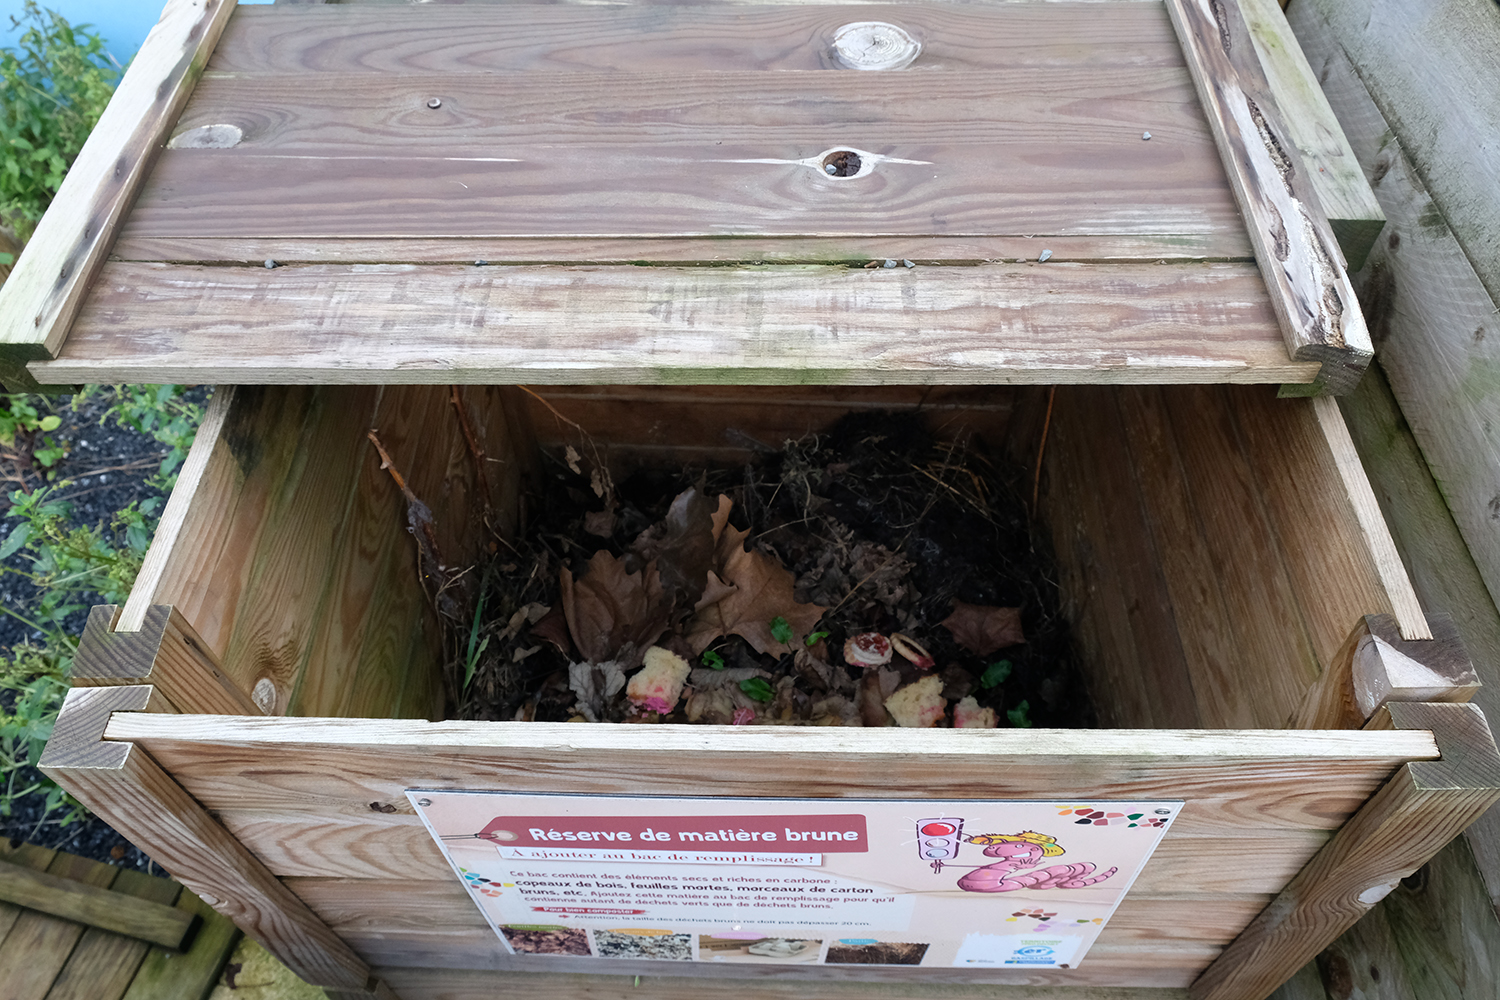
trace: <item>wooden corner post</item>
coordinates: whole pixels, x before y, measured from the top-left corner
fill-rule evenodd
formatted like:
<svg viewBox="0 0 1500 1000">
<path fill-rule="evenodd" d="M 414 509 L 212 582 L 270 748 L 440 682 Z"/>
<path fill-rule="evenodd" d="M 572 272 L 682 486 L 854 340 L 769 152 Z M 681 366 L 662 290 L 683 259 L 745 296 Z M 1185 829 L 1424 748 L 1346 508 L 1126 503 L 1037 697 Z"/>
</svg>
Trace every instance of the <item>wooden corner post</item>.
<svg viewBox="0 0 1500 1000">
<path fill-rule="evenodd" d="M 1238 0 L 1167 0 L 1166 4 L 1210 125 L 1292 359 L 1321 363 L 1320 373 L 1311 386 L 1285 386 L 1286 395 L 1341 394 L 1354 390 L 1373 356 L 1373 348 L 1338 244 L 1294 142 L 1278 110 Z"/>
<path fill-rule="evenodd" d="M 1309 690 L 1288 728 L 1299 729 L 1358 729 L 1384 705 L 1395 702 L 1467 703 L 1480 688 L 1480 680 L 1452 618 L 1446 614 L 1431 614 L 1426 617 L 1432 632 L 1432 639 L 1408 640 L 1402 637 L 1396 618 L 1388 614 L 1362 617 L 1319 680 Z"/>
<path fill-rule="evenodd" d="M 1378 711 L 1367 729 L 1431 730 L 1442 755 L 1440 760 L 1405 763 L 1218 957 L 1189 989 L 1190 1000 L 1262 1000 L 1319 952 L 1500 799 L 1500 757 L 1486 719 L 1477 706 L 1466 704 L 1388 704 Z"/>
<path fill-rule="evenodd" d="M 141 748 L 131 743 L 105 740 L 105 729 L 113 712 L 172 712 L 172 705 L 150 685 L 74 688 L 69 693 L 38 767 L 93 811 L 106 818 L 116 830 L 155 859 L 163 860 L 174 877 L 256 939 L 305 981 L 353 997 L 390 995 L 382 983 L 372 978 L 367 964 L 257 858 L 216 821 Z"/>
<path fill-rule="evenodd" d="M 139 631 L 116 631 L 121 611 L 115 604 L 92 607 L 69 676 L 74 687 L 102 687 L 151 683 L 176 711 L 186 714 L 259 715 L 267 713 L 222 671 L 217 657 L 184 616 L 169 605 L 152 605 L 147 609 Z"/>
</svg>

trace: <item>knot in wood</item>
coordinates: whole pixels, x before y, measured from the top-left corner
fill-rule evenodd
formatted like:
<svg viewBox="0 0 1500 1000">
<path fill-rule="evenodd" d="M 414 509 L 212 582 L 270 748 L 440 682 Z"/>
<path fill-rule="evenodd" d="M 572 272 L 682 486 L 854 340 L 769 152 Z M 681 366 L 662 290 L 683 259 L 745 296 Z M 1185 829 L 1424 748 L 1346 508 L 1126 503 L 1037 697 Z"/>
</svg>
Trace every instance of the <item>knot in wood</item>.
<svg viewBox="0 0 1500 1000">
<path fill-rule="evenodd" d="M 836 61 L 843 67 L 858 70 L 878 70 L 901 69 L 911 64 L 920 53 L 921 44 L 903 28 L 886 22 L 867 21 L 845 24 L 836 30 L 833 37 L 832 52 Z"/>
</svg>

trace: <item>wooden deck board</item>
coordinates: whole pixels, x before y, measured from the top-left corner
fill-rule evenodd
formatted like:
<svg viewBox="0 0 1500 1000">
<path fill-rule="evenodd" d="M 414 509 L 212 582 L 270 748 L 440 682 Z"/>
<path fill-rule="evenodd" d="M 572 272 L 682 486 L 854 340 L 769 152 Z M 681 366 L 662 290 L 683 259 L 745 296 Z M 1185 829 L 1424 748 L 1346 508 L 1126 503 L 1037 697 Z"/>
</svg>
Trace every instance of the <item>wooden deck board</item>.
<svg viewBox="0 0 1500 1000">
<path fill-rule="evenodd" d="M 241 382 L 829 383 L 966 383 L 1089 381 L 1308 382 L 1317 374 L 1317 364 L 1290 362 L 1253 265 L 992 265 L 980 268 L 855 269 L 835 267 L 719 268 L 487 268 L 440 266 L 183 267 L 117 263 L 109 265 L 59 359 L 35 367 L 52 381 Z"/>
</svg>

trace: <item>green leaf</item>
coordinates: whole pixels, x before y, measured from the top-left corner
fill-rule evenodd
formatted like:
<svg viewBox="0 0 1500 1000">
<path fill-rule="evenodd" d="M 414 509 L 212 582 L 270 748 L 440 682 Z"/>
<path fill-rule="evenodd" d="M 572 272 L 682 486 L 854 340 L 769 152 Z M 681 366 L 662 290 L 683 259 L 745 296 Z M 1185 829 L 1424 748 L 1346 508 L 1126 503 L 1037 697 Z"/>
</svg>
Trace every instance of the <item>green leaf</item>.
<svg viewBox="0 0 1500 1000">
<path fill-rule="evenodd" d="M 774 694 L 774 689 L 764 678 L 753 677 L 741 681 L 739 685 L 741 691 L 754 700 L 761 702 L 769 702 Z"/>
<path fill-rule="evenodd" d="M 0 253 L 0 266 L 8 266 L 14 264 L 16 258 L 14 254 L 8 253 Z"/>
<path fill-rule="evenodd" d="M 816 631 L 808 635 L 805 640 L 805 645 L 809 647 L 813 646 L 818 642 L 828 637 L 831 633 L 827 631 Z"/>
<path fill-rule="evenodd" d="M 985 689 L 991 689 L 1004 682 L 1010 675 L 1012 671 L 1012 663 L 1008 660 L 1001 660 L 989 665 L 980 677 L 980 686 Z"/>
<path fill-rule="evenodd" d="M 791 625 L 783 616 L 777 616 L 770 621 L 770 631 L 773 638 L 777 641 L 784 644 L 790 643 L 794 635 Z"/>
<path fill-rule="evenodd" d="M 59 428 L 61 424 L 61 417 L 55 414 L 51 414 L 39 420 L 39 429 L 44 432 L 50 432 Z"/>
<path fill-rule="evenodd" d="M 27 522 L 22 522 L 11 531 L 4 543 L 0 545 L 0 559 L 6 559 L 21 549 L 31 536 L 31 524 Z"/>
<path fill-rule="evenodd" d="M 1021 728 L 1031 728 L 1033 724 L 1028 716 L 1029 710 L 1029 701 L 1023 699 L 1015 708 L 1007 710 L 1006 715 L 1012 727 Z"/>
<path fill-rule="evenodd" d="M 705 650 L 701 656 L 701 661 L 704 665 L 716 670 L 722 670 L 726 668 L 726 663 L 723 657 L 718 653 L 712 650 Z"/>
</svg>

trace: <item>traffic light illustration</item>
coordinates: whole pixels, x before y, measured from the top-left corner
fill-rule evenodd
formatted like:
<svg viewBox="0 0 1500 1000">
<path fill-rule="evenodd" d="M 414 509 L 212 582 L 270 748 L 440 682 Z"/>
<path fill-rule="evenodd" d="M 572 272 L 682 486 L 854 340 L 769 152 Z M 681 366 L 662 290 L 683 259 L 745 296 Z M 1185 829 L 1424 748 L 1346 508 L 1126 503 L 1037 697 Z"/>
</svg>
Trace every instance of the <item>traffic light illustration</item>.
<svg viewBox="0 0 1500 1000">
<path fill-rule="evenodd" d="M 919 856 L 926 861 L 940 862 L 953 860 L 957 857 L 962 840 L 963 819 L 936 817 L 916 820 Z"/>
</svg>

